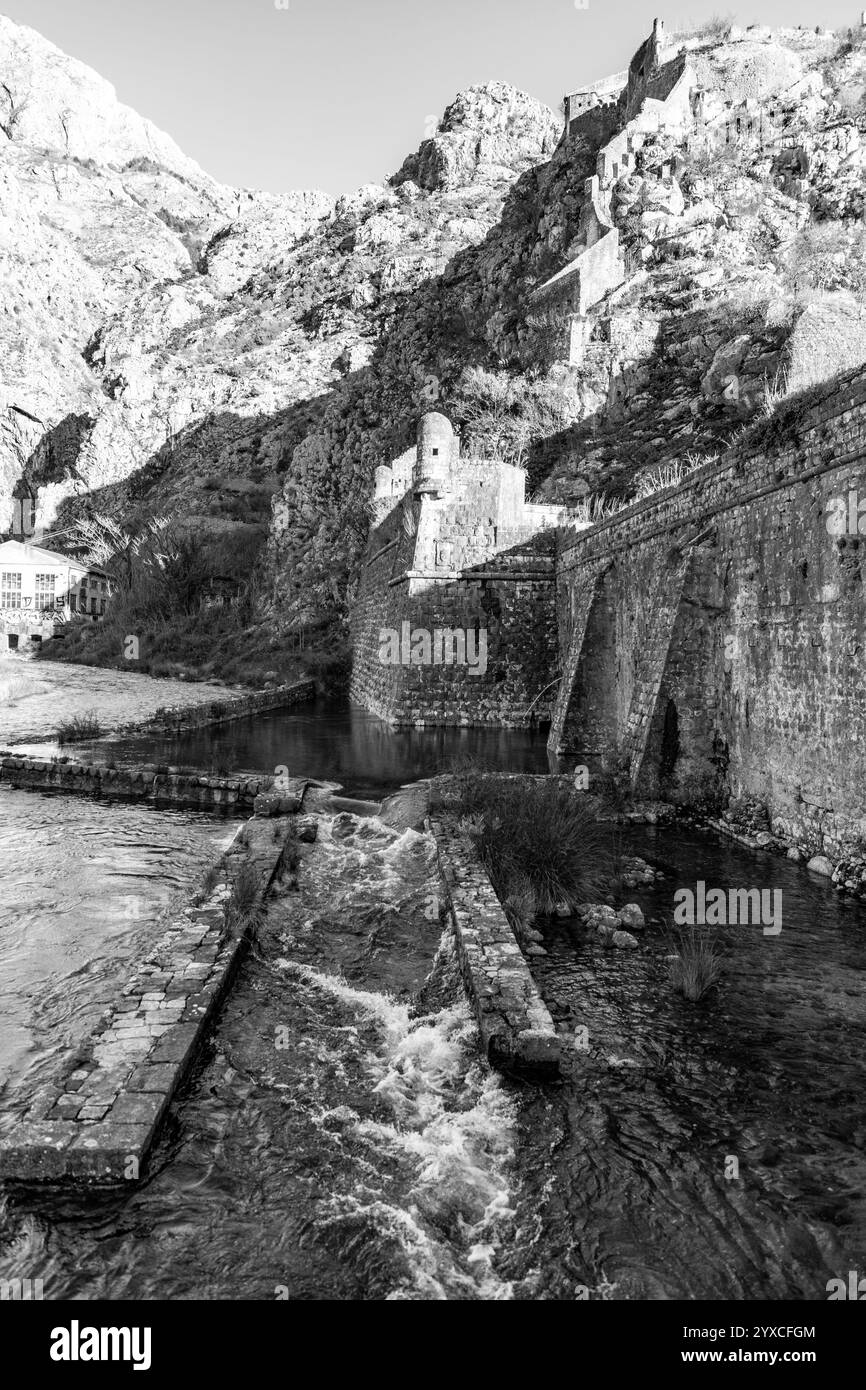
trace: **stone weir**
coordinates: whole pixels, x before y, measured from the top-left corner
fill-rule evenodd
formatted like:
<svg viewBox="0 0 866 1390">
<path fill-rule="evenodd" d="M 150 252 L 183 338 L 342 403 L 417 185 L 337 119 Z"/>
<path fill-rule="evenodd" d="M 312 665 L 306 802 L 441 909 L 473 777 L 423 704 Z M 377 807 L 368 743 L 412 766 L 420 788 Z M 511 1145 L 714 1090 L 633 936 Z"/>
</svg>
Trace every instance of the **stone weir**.
<svg viewBox="0 0 866 1390">
<path fill-rule="evenodd" d="M 252 814 L 257 807 L 257 799 L 280 792 L 282 787 L 271 778 L 253 776 L 233 778 L 206 775 L 201 772 L 149 764 L 112 766 L 102 763 L 82 763 L 66 758 L 41 759 L 9 752 L 0 754 L 0 782 L 17 789 L 90 796 L 116 800 L 146 801 L 152 804 L 227 814 Z"/>
<path fill-rule="evenodd" d="M 557 609 L 563 672 L 552 721 L 551 749 L 578 755 L 588 765 L 620 772 L 638 795 L 695 804 L 738 796 L 756 797 L 770 810 L 776 834 L 832 855 L 845 846 L 866 840 L 863 793 L 866 782 L 866 687 L 863 676 L 866 629 L 862 546 L 866 537 L 866 374 L 860 369 L 785 405 L 742 437 L 719 461 L 561 544 L 557 559 Z"/>
<path fill-rule="evenodd" d="M 559 1075 L 563 1066 L 562 1043 L 503 909 L 472 843 L 433 809 L 426 824 L 436 840 L 439 868 L 464 984 L 474 1008 L 482 1045 L 491 1064 L 518 1075 L 549 1080 Z"/>
<path fill-rule="evenodd" d="M 204 1035 L 220 1005 L 255 930 L 256 912 L 294 847 L 293 820 L 273 818 L 273 797 L 259 816 L 242 827 L 216 869 L 216 883 L 208 882 L 192 903 L 173 917 L 87 1042 L 66 1064 L 55 1080 L 19 1103 L 12 1100 L 0 1118 L 0 1179 L 29 1183 L 72 1180 L 117 1185 L 138 1180 L 171 1100 L 192 1065 Z M 300 807 L 305 783 L 293 788 Z"/>
</svg>

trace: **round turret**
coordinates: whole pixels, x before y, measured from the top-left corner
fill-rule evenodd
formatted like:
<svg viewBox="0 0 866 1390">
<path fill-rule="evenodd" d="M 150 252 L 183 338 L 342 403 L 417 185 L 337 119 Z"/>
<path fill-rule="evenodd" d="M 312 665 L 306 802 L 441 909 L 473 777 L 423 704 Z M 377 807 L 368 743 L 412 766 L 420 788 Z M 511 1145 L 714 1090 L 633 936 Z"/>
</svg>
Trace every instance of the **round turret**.
<svg viewBox="0 0 866 1390">
<path fill-rule="evenodd" d="M 453 428 L 447 417 L 437 412 L 429 412 L 420 418 L 417 433 L 417 457 L 414 471 L 413 484 L 414 492 L 438 496 L 449 489 L 451 468 L 455 450 L 455 436 Z"/>
</svg>

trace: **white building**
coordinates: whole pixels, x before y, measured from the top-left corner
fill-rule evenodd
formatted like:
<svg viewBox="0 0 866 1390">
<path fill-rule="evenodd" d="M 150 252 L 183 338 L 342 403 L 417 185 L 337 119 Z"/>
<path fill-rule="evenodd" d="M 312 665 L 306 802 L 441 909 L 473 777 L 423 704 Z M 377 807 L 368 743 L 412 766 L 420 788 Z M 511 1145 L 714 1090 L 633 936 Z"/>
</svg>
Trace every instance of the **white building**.
<svg viewBox="0 0 866 1390">
<path fill-rule="evenodd" d="M 55 625 L 78 615 L 94 621 L 105 614 L 109 593 L 109 581 L 105 571 L 89 567 L 83 562 L 24 540 L 12 539 L 0 543 L 0 657 L 11 651 L 32 649 L 54 636 Z"/>
</svg>

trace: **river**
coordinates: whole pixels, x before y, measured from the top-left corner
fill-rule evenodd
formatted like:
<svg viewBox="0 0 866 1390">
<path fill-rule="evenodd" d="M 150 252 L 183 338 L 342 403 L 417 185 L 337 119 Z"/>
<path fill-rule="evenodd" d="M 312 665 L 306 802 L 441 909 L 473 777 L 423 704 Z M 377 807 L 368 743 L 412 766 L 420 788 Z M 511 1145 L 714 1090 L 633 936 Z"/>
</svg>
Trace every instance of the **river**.
<svg viewBox="0 0 866 1390">
<path fill-rule="evenodd" d="M 136 1189 L 111 1195 L 9 1191 L 0 1208 L 0 1277 L 42 1277 L 47 1297 L 93 1298 L 566 1300 L 826 1298 L 826 1281 L 866 1266 L 862 1086 L 866 1016 L 864 911 L 798 865 L 695 829 L 628 828 L 620 844 L 665 872 L 650 888 L 629 891 L 648 917 L 638 951 L 607 951 L 574 920 L 551 921 L 533 970 L 563 1036 L 588 1029 L 588 1050 L 575 1050 L 573 1073 L 560 1084 L 532 1086 L 493 1074 L 477 1054 L 474 1027 L 443 926 L 427 839 L 365 815 L 333 810 L 294 892 L 280 893 L 165 1128 L 144 1181 Z M 721 885 L 773 884 L 784 892 L 784 923 L 777 937 L 746 927 L 726 929 L 721 987 L 699 1004 L 687 1003 L 670 986 L 667 961 L 674 890 L 700 880 Z M 123 894 L 143 851 L 140 826 L 173 825 L 175 887 L 199 868 L 198 819 L 123 807 L 115 810 L 112 867 Z M 343 721 L 320 744 L 339 749 L 318 771 L 329 776 L 341 760 L 350 789 L 360 795 L 436 769 L 415 736 L 388 747 L 387 758 L 350 767 Z M 27 927 L 55 940 L 66 899 L 93 902 L 104 866 L 70 857 L 62 879 Z M 58 953 L 57 979 L 44 970 L 36 999 L 41 1010 L 73 972 Z M 92 804 L 9 793 L 35 808 L 63 806 L 85 824 Z M 291 746 L 294 714 L 263 735 L 269 755 Z M 87 932 L 71 926 L 63 950 L 82 949 Z M 516 738 L 515 764 L 537 756 Z"/>
</svg>

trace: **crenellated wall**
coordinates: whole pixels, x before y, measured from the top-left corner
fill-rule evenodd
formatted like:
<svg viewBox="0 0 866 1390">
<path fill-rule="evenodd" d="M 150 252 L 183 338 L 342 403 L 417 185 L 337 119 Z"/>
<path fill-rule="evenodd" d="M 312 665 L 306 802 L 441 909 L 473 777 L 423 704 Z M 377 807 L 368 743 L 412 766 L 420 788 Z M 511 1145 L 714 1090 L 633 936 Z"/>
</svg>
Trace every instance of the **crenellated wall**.
<svg viewBox="0 0 866 1390">
<path fill-rule="evenodd" d="M 861 370 L 787 406 L 741 439 L 721 461 L 703 466 L 679 485 L 632 506 L 590 531 L 561 541 L 557 570 L 557 607 L 563 674 L 552 722 L 551 747 L 580 754 L 588 764 L 627 771 L 637 793 L 686 801 L 732 793 L 755 795 L 770 806 L 779 832 L 833 851 L 847 841 L 866 839 L 866 686 L 866 605 L 863 590 L 864 535 L 841 533 L 833 499 L 863 499 L 866 534 L 866 375 Z"/>
</svg>

